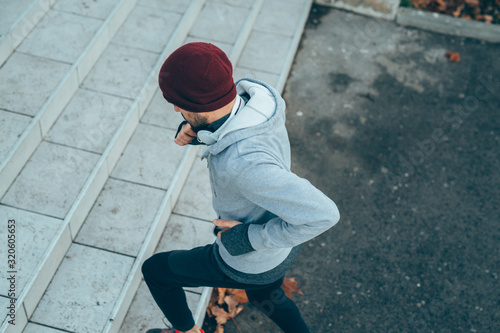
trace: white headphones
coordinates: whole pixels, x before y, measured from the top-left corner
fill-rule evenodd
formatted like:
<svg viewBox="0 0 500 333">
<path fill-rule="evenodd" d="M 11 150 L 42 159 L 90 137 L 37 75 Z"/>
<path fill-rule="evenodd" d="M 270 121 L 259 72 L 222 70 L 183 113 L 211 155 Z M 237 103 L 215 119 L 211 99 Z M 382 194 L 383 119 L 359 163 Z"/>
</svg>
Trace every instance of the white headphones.
<svg viewBox="0 0 500 333">
<path fill-rule="evenodd" d="M 197 132 L 197 140 L 201 143 L 203 143 L 207 145 L 211 145 L 217 142 L 218 138 L 218 135 L 207 130 L 201 130 Z M 238 95 L 237 94 L 237 99 L 234 105 L 229 117 L 226 121 L 219 129 L 219 130 L 226 126 L 229 122 L 229 121 L 236 113 L 243 102 L 240 96 Z"/>
<path fill-rule="evenodd" d="M 205 130 L 201 130 L 197 132 L 197 140 L 201 143 L 208 144 L 206 145 L 211 145 L 217 142 L 216 139 L 213 138 L 213 133 L 209 131 Z"/>
</svg>

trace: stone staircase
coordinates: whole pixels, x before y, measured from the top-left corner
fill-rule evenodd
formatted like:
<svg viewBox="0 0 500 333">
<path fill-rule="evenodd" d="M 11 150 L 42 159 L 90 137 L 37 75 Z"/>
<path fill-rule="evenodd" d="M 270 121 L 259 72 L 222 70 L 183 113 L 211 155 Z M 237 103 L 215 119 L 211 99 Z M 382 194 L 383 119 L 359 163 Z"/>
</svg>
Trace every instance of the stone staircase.
<svg viewBox="0 0 500 333">
<path fill-rule="evenodd" d="M 283 90 L 311 5 L 311 0 L 106 0 L 99 1 L 49 0 L 0 0 L 1 22 L 0 29 L 0 217 L 4 226 L 0 230 L 0 236 L 4 241 L 0 279 L 1 332 L 138 332 L 162 324 L 162 317 L 143 282 L 140 268 L 143 261 L 156 252 L 197 246 L 213 242 L 211 199 L 206 166 L 197 158 L 199 147 L 177 147 L 172 140 L 181 118 L 162 97 L 157 86 L 157 73 L 164 60 L 173 50 L 187 42 L 202 41 L 214 43 L 227 53 L 235 67 L 234 78 L 255 77 Z M 188 289 L 188 298 L 198 324 L 202 323 L 211 290 L 207 288 Z M 15 220 L 16 262 L 12 268 L 7 265 L 7 220 Z M 15 325 L 9 324 L 9 290 L 12 286 L 7 278 L 15 275 Z"/>
</svg>

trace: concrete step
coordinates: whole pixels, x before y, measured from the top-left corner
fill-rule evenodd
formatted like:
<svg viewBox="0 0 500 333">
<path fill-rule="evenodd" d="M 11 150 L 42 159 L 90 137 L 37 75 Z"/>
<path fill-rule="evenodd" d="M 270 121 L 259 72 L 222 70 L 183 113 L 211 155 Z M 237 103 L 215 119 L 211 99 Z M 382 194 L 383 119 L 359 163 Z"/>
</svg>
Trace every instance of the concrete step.
<svg viewBox="0 0 500 333">
<path fill-rule="evenodd" d="M 182 43 L 198 40 L 212 42 L 228 53 L 235 66 L 235 79 L 245 76 L 265 80 L 282 91 L 311 5 L 311 0 L 279 1 L 275 0 L 187 1 L 165 1 L 139 0 L 136 5 L 122 0 L 123 8 L 130 6 L 123 26 L 106 42 L 84 76 L 80 76 L 73 63 L 70 71 L 76 71 L 77 86 L 70 94 L 51 95 L 52 103 L 61 105 L 61 111 L 52 114 L 53 121 L 40 121 L 43 117 L 35 114 L 37 138 L 33 154 L 19 145 L 14 151 L 24 152 L 27 159 L 0 197 L 0 215 L 15 218 L 18 223 L 19 253 L 23 253 L 18 265 L 16 326 L 10 325 L 5 320 L 0 331 L 17 332 L 24 331 L 117 332 L 122 324 L 134 330 L 130 316 L 146 317 L 136 313 L 138 295 L 148 296 L 141 282 L 140 266 L 154 251 L 165 251 L 170 244 L 176 248 L 191 247 L 213 241 L 211 226 L 212 215 L 208 182 L 195 179 L 206 179 L 206 169 L 196 162 L 184 189 L 184 184 L 198 152 L 196 147 L 180 148 L 171 141 L 180 118 L 163 99 L 157 88 L 157 72 L 165 58 Z M 188 290 L 197 322 L 202 321 L 211 289 Z M 60 0 L 53 8 L 72 13 L 80 13 L 73 3 Z M 6 116 L 5 124 L 26 123 L 33 124 L 33 120 Z M 1 288 L 0 305 L 8 305 L 9 301 Z M 201 195 L 205 198 L 203 204 L 191 201 Z M 22 56 L 29 56 L 15 51 L 5 65 L 18 53 Z M 6 112 L 11 116 L 21 116 L 20 112 Z"/>
<path fill-rule="evenodd" d="M 0 3 L 0 7 L 2 15 L 2 20 L 0 20 L 0 67 L 10 55 L 20 44 L 31 31 L 50 9 L 54 4 L 56 0 L 20 0 L 16 1 L 3 1 Z"/>
<path fill-rule="evenodd" d="M 235 68 L 234 76 L 236 80 L 245 77 L 251 77 L 265 81 L 283 91 L 310 9 L 311 0 L 290 1 L 263 1 L 255 21 L 250 30 L 244 32 L 249 38 L 243 43 L 239 38 L 232 50 L 231 59 Z M 160 242 L 154 253 L 178 249 L 188 249 L 210 243 L 214 241 L 212 220 L 217 217 L 212 208 L 210 183 L 206 162 L 201 160 L 198 155 L 188 176 Z M 152 327 L 165 327 L 165 319 L 153 300 L 144 282 L 142 281 L 129 309 L 120 332 L 127 333 L 145 332 Z M 198 326 L 202 326 L 211 292 L 211 288 L 200 288 L 196 289 L 186 288 L 188 303 Z M 178 123 L 172 110 L 165 110 L 170 112 L 159 114 L 160 107 L 153 107 L 155 103 L 160 104 L 162 98 L 159 94 L 159 100 L 154 99 L 151 106 L 142 121 L 152 123 L 159 122 L 173 124 L 172 130 Z M 191 34 L 187 40 L 196 40 Z M 159 117 L 154 120 L 150 117 L 154 114 Z"/>
<path fill-rule="evenodd" d="M 178 124 L 182 119 L 163 99 L 157 89 L 157 93 L 127 146 L 99 197 L 96 203 L 102 202 L 100 206 L 94 206 L 74 243 L 107 250 L 117 254 L 128 254 L 134 258 L 134 262 L 119 295 L 113 295 L 117 299 L 111 314 L 112 320 L 104 327 L 104 331 L 116 331 L 123 320 L 121 313 L 125 314 L 141 280 L 140 267 L 143 261 L 153 253 L 175 203 L 194 158 L 196 152 L 195 148 L 184 149 L 175 145 L 172 140 Z M 235 6 L 222 6 L 216 2 L 207 2 L 185 42 L 196 40 L 210 41 L 217 44 L 232 56 L 242 52 L 234 46 L 245 44 L 237 41 L 247 37 L 263 1 L 256 1 L 258 7 L 250 8 Z M 151 198 L 147 198 L 138 192 L 141 185 L 166 191 L 163 197 L 163 202 L 160 207 L 150 211 L 157 211 L 155 219 L 150 226 L 148 218 L 141 217 L 137 220 L 125 224 L 135 227 L 130 235 L 126 236 L 127 227 L 118 225 L 112 217 L 107 215 L 119 214 L 124 209 L 118 205 L 124 198 L 118 194 L 125 192 L 121 190 L 107 196 L 109 200 L 103 199 L 107 186 L 114 187 L 121 182 L 129 182 L 138 188 L 133 193 L 145 198 L 146 202 L 152 202 Z M 63 325 L 64 329 L 72 331 L 86 331 L 88 327 L 74 327 L 75 323 L 83 323 L 77 317 L 68 324 L 66 318 L 73 313 L 62 313 L 58 318 L 64 318 L 57 323 L 57 317 L 50 322 L 40 322 L 49 313 L 56 310 L 51 308 L 52 298 L 64 303 L 68 299 L 57 292 L 62 288 L 55 287 L 51 289 L 52 283 L 46 292 L 32 318 L 32 322 L 55 327 Z M 217 13 L 229 20 L 234 12 L 239 12 L 243 20 L 232 28 L 237 32 L 230 35 L 220 29 L 212 30 L 211 41 L 196 35 L 200 25 Z M 136 254 L 132 248 L 120 246 L 124 239 L 142 246 Z M 192 296 L 203 298 L 208 301 L 209 289 L 204 288 L 194 292 Z M 141 225 L 149 227 L 149 232 L 142 242 L 142 231 L 136 226 Z M 191 239 L 198 243 L 206 243 L 203 239 L 191 233 Z M 170 226 L 166 230 L 168 237 L 167 244 L 173 244 Z M 85 312 L 87 303 L 83 300 L 77 313 Z M 145 209 L 141 203 L 136 202 L 137 214 Z M 203 320 L 204 308 L 199 306 L 198 316 Z M 135 215 L 125 213 L 118 221 L 128 218 Z M 110 234 L 104 235 L 101 230 L 108 230 L 116 239 Z M 57 308 L 68 308 L 63 304 L 59 303 Z M 105 311 L 92 310 L 100 315 Z M 85 317 L 93 317 L 92 313 L 87 313 Z M 82 290 L 88 294 L 88 287 Z M 212 229 L 207 223 L 206 230 Z M 139 241 L 133 242 L 134 235 Z M 90 294 L 95 295 L 97 291 L 93 290 Z M 180 164 L 178 156 L 183 158 Z M 54 281 L 59 276 L 57 271 Z M 206 33 L 202 28 L 200 34 Z M 204 233 L 206 239 L 209 234 Z M 64 281 L 72 279 L 67 277 Z"/>
<path fill-rule="evenodd" d="M 131 14 L 115 36 L 104 45 L 102 55 L 82 82 L 53 127 L 46 128 L 47 134 L 1 200 L 0 215 L 19 220 L 19 251 L 25 255 L 19 260 L 15 327 L 4 321 L 0 331 L 19 332 L 26 326 L 28 318 L 37 318 L 35 310 L 52 278 L 69 249 L 72 254 L 65 257 L 77 257 L 83 247 L 73 244 L 82 224 L 94 205 L 98 196 L 136 128 L 156 88 L 157 69 L 165 57 L 182 43 L 205 1 L 196 0 L 188 3 L 179 2 L 175 11 L 139 4 L 130 8 Z M 161 195 L 160 205 L 157 210 L 170 213 L 172 204 L 170 200 L 181 192 L 173 185 L 166 190 L 153 191 L 156 196 L 165 192 L 165 198 Z M 186 152 L 177 163 L 182 165 L 195 155 Z M 184 173 L 173 173 L 172 184 L 180 183 Z M 156 29 L 164 32 L 159 36 L 151 37 L 151 31 Z M 131 255 L 126 252 L 123 264 L 130 264 Z M 41 240 L 27 244 L 31 235 L 35 235 Z M 162 214 L 153 215 L 156 219 L 160 219 Z M 83 295 L 92 291 L 83 289 Z M 60 266 L 62 273 L 67 265 Z M 5 302 L 8 298 L 2 297 L 0 301 Z M 43 307 L 36 311 L 43 314 Z M 40 224 L 32 222 L 42 220 Z M 99 253 L 108 251 L 99 249 Z"/>
<path fill-rule="evenodd" d="M 0 198 L 5 193 L 60 114 L 127 17 L 137 1 L 132 0 L 89 2 L 84 10 L 79 10 L 78 5 L 68 0 L 61 0 L 51 8 L 55 0 L 41 0 L 33 3 L 14 24 L 23 28 L 12 28 L 3 38 L 16 38 L 16 51 L 9 53 L 4 64 L 0 68 L 0 93 L 2 97 L 0 104 L 0 124 L 5 125 L 6 131 L 0 130 Z"/>
<path fill-rule="evenodd" d="M 63 197 L 69 200 L 58 200 L 57 196 L 52 196 L 50 202 L 41 203 L 38 199 L 30 203 L 24 203 L 26 209 L 41 211 L 63 218 L 71 241 L 68 252 L 30 319 L 31 323 L 73 331 L 92 331 L 96 330 L 115 331 L 119 328 L 121 312 L 126 311 L 140 280 L 140 263 L 153 252 L 180 190 L 179 186 L 185 178 L 195 155 L 195 149 L 182 150 L 172 143 L 173 129 L 140 123 L 125 150 L 113 149 L 120 153 L 113 153 L 110 147 L 119 146 L 125 147 L 128 139 L 117 139 L 117 134 L 103 151 L 102 142 L 89 140 L 84 134 L 104 123 L 99 112 L 110 105 L 115 117 L 123 118 L 123 110 L 132 103 L 118 132 L 131 134 L 149 102 L 144 96 L 155 92 L 157 74 L 151 75 L 147 84 L 138 92 L 137 87 L 130 83 L 140 80 L 135 75 L 149 71 L 139 66 L 128 68 L 120 67 L 120 61 L 158 68 L 160 64 L 151 65 L 148 61 L 148 54 L 136 48 L 126 56 L 128 46 L 120 37 L 138 34 L 137 22 L 144 22 L 146 17 L 136 14 L 140 4 L 133 11 L 115 38 L 105 51 L 51 130 L 32 158 L 49 155 L 49 161 L 58 156 L 74 152 L 73 165 L 86 167 L 78 171 L 80 178 Z M 27 187 L 31 180 L 38 180 L 37 188 L 46 188 L 48 184 L 40 184 L 40 179 L 50 182 L 50 177 L 44 177 L 39 173 L 49 172 L 53 164 L 30 159 L 27 165 L 36 166 L 36 170 L 25 168 L 5 196 L 5 204 L 18 201 L 23 189 Z M 105 263 L 116 260 L 126 267 L 127 274 L 120 280 L 109 279 L 103 274 L 96 276 L 72 268 L 91 265 L 84 260 L 90 260 L 96 265 L 100 251 Z M 97 295 L 99 291 L 91 288 L 99 284 L 99 278 L 104 285 L 108 279 L 122 286 L 118 294 L 112 290 L 94 303 L 100 305 L 93 308 L 86 297 L 69 300 L 68 294 L 60 291 L 73 290 L 72 295 Z M 56 188 L 64 190 L 64 184 L 69 184 L 72 166 L 59 170 Z M 181 22 L 177 26 L 175 41 L 169 42 L 170 51 L 164 53 L 158 58 L 161 63 L 166 55 L 178 46 L 185 36 L 179 37 Z M 185 14 L 185 21 L 193 23 L 202 2 L 194 2 L 191 12 Z M 144 199 L 144 205 L 156 202 L 156 206 L 145 207 L 137 199 L 133 202 L 127 201 L 127 192 L 132 199 L 137 195 Z M 100 238 L 95 238 L 95 226 L 100 230 L 113 230 L 108 234 L 98 232 Z M 87 322 L 79 319 L 84 318 L 94 318 L 95 324 L 89 326 Z M 76 200 L 72 200 L 86 177 L 86 181 Z M 59 309 L 66 309 L 70 312 L 59 310 L 60 316 L 48 315 L 56 312 L 54 305 Z M 83 107 L 91 116 L 86 117 L 77 111 Z M 91 209 L 83 226 L 80 230 L 87 208 Z M 88 204 L 93 202 L 103 184 L 103 189 L 93 206 Z M 117 100 L 129 98 L 139 93 L 135 101 Z M 160 167 L 150 172 L 143 172 L 145 166 L 151 170 L 155 165 Z M 141 8 L 141 12 L 158 10 L 158 8 Z M 144 209 L 155 214 L 148 216 L 141 215 Z M 82 281 L 92 281 L 91 285 L 77 282 L 79 275 Z M 123 154 L 115 168 L 111 159 L 118 159 Z M 147 36 L 133 40 L 135 46 Z M 107 170 L 114 170 L 106 182 Z M 136 207 L 135 211 L 127 211 L 127 207 Z M 127 247 L 120 246 L 125 238 Z M 59 248 L 58 253 L 64 253 L 65 248 Z M 98 272 L 106 272 L 105 268 L 98 268 Z M 251 9 L 244 9 L 245 14 L 251 13 Z M 136 155 L 145 156 L 138 161 Z M 147 115 L 146 121 L 155 117 Z M 124 256 L 133 260 L 121 260 Z M 124 72 L 132 77 L 123 77 Z M 117 223 L 129 219 L 128 223 Z M 246 27 L 244 19 L 240 24 Z M 159 30 L 148 27 L 149 31 Z M 90 247 L 96 251 L 86 251 Z M 161 144 L 170 141 L 171 145 Z M 118 238 L 113 242 L 113 236 Z"/>
</svg>

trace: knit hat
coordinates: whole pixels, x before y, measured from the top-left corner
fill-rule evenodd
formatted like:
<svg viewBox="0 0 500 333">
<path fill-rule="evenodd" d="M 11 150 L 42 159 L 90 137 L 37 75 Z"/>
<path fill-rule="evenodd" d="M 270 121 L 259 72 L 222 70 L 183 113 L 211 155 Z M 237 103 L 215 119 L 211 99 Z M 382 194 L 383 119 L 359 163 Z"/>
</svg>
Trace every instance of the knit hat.
<svg viewBox="0 0 500 333">
<path fill-rule="evenodd" d="M 236 88 L 232 76 L 232 64 L 224 52 L 213 44 L 198 42 L 193 42 L 180 47 L 169 56 L 161 67 L 159 75 L 159 86 L 165 99 L 169 102 L 185 110 L 193 112 L 207 112 L 216 110 L 230 103 L 236 97 Z"/>
</svg>

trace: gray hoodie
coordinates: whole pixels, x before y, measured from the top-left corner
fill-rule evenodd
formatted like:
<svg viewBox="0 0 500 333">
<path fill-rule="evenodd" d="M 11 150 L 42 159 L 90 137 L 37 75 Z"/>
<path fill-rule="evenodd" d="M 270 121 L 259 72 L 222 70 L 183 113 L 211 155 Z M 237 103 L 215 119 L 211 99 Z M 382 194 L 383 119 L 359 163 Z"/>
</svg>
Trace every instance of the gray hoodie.
<svg viewBox="0 0 500 333">
<path fill-rule="evenodd" d="M 264 83 L 250 79 L 244 79 L 237 82 L 238 95 L 246 102 L 243 107 L 233 109 L 232 113 L 222 126 L 211 135 L 215 143 L 208 145 L 201 156 L 208 161 L 212 189 L 213 207 L 220 219 L 241 221 L 242 223 L 221 234 L 222 241 L 217 238 L 214 248 L 216 258 L 222 270 L 233 279 L 245 283 L 267 284 L 285 275 L 297 254 L 300 245 L 329 229 L 339 221 L 339 212 L 334 202 L 304 179 L 299 177 L 290 171 L 290 146 L 285 125 L 285 102 L 276 90 Z"/>
</svg>

